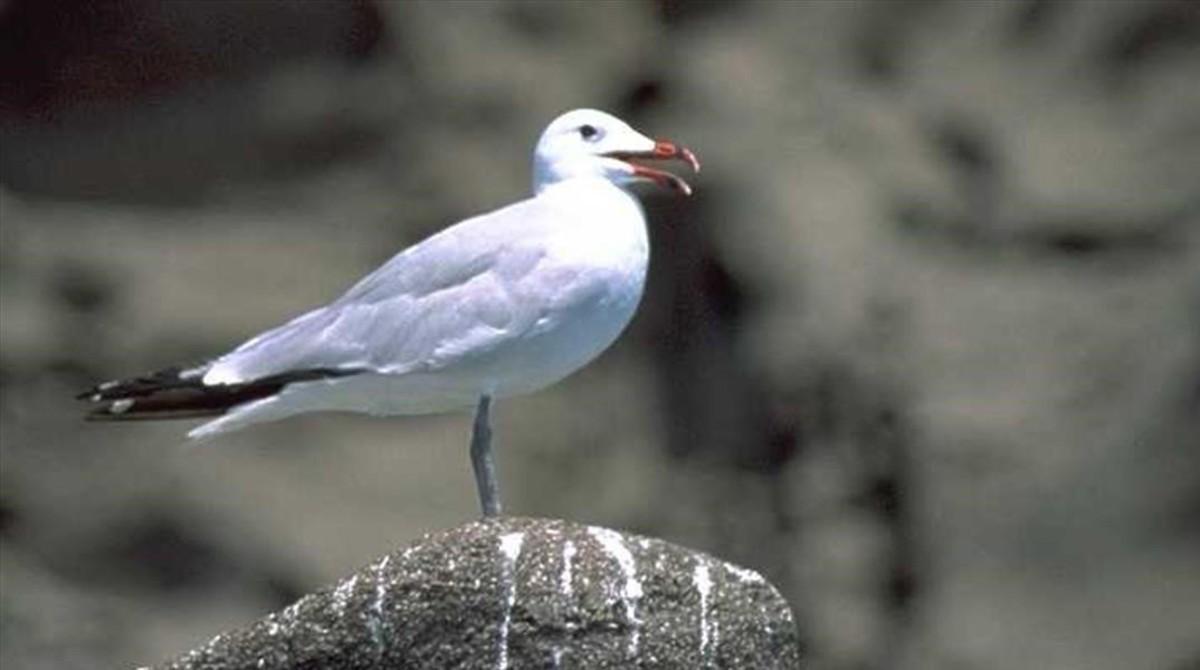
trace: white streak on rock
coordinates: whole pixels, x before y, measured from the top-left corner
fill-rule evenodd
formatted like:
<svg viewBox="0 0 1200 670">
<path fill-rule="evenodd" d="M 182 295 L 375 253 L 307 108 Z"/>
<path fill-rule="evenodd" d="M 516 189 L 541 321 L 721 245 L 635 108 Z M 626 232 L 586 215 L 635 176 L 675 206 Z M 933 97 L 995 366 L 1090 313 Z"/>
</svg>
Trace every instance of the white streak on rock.
<svg viewBox="0 0 1200 670">
<path fill-rule="evenodd" d="M 517 532 L 503 535 L 500 539 L 500 550 L 504 557 L 504 562 L 502 566 L 502 580 L 506 590 L 504 618 L 500 625 L 499 655 L 498 666 L 499 670 L 507 670 L 509 661 L 508 654 L 508 639 L 513 607 L 516 599 L 516 564 L 521 552 L 524 534 Z"/>
<path fill-rule="evenodd" d="M 519 532 L 515 532 L 501 536 L 501 551 L 509 560 L 507 567 L 511 568 L 520 555 L 524 533 Z"/>
<path fill-rule="evenodd" d="M 384 615 L 384 600 L 387 594 L 386 585 L 383 575 L 390 561 L 390 555 L 383 558 L 375 567 L 375 596 L 367 617 L 367 622 L 375 649 L 377 657 L 382 657 L 385 650 L 383 631 Z"/>
<path fill-rule="evenodd" d="M 576 553 L 576 548 L 574 544 L 571 540 L 566 540 L 563 546 L 563 551 L 562 558 L 563 564 L 561 576 L 561 591 L 568 599 L 572 597 L 573 593 L 572 574 L 572 565 L 573 559 Z"/>
<path fill-rule="evenodd" d="M 754 571 L 730 564 L 724 564 L 725 568 L 742 582 L 753 583 L 761 583 L 765 581 L 761 575 Z"/>
<path fill-rule="evenodd" d="M 713 584 L 710 575 L 708 566 L 702 562 L 698 562 L 693 573 L 693 580 L 700 597 L 700 656 L 702 661 L 706 666 L 710 664 L 710 646 L 715 648 L 716 638 L 715 622 L 710 622 L 709 609 L 709 598 Z"/>
<path fill-rule="evenodd" d="M 555 647 L 552 652 L 552 661 L 554 670 L 559 670 L 561 667 L 562 658 L 564 651 L 561 647 Z"/>
<path fill-rule="evenodd" d="M 588 532 L 617 563 L 625 579 L 620 595 L 631 630 L 628 648 L 629 655 L 636 656 L 639 646 L 641 621 L 637 615 L 637 602 L 643 595 L 642 585 L 637 576 L 634 557 L 619 533 L 605 528 L 589 527 Z"/>
<path fill-rule="evenodd" d="M 334 606 L 337 617 L 340 618 L 344 616 L 346 608 L 352 595 L 358 579 L 357 574 L 349 579 L 342 582 L 336 589 L 334 593 Z"/>
</svg>

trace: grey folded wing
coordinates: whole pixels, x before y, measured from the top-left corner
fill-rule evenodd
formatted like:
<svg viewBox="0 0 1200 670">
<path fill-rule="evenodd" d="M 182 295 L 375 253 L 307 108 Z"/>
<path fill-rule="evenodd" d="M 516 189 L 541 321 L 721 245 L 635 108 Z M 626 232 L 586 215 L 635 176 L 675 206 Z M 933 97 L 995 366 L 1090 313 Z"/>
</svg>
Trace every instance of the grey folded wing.
<svg viewBox="0 0 1200 670">
<path fill-rule="evenodd" d="M 250 340 L 213 362 L 203 377 L 207 384 L 234 384 L 300 369 L 355 369 L 397 374 L 417 370 L 439 369 L 466 357 L 483 355 L 524 332 L 537 317 L 530 307 L 513 298 L 513 286 L 532 272 L 542 257 L 541 247 L 529 241 L 541 232 L 543 215 L 528 201 L 464 222 L 398 254 L 330 304 L 307 313 Z"/>
</svg>

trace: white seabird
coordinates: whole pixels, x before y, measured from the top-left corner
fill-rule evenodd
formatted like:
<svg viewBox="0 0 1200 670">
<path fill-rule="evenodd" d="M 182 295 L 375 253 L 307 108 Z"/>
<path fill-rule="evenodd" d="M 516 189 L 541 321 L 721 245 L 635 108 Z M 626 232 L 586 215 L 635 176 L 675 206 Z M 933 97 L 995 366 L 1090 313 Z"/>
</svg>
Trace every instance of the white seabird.
<svg viewBox="0 0 1200 670">
<path fill-rule="evenodd" d="M 490 399 L 540 390 L 580 368 L 610 346 L 632 318 L 643 291 L 649 256 L 645 216 L 630 186 L 647 181 L 690 195 L 691 189 L 681 178 L 638 161 L 682 160 L 698 171 L 700 165 L 691 151 L 674 143 L 645 137 L 616 116 L 582 108 L 560 115 L 544 130 L 534 150 L 533 197 L 463 221 L 405 249 L 332 302 L 255 337 L 230 352 L 197 367 L 166 369 L 148 376 L 103 383 L 79 396 L 98 405 L 87 417 L 98 421 L 214 417 L 188 433 L 191 438 L 207 438 L 253 424 L 306 412 L 334 410 L 383 415 L 406 415 L 476 408 L 470 452 L 484 516 L 501 512 L 490 444 Z"/>
</svg>

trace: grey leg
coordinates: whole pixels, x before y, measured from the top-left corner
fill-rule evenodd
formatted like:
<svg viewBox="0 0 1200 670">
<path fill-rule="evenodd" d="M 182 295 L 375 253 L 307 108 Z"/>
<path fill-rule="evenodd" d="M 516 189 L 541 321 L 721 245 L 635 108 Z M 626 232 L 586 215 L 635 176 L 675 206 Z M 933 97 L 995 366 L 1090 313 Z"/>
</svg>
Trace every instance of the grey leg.
<svg viewBox="0 0 1200 670">
<path fill-rule="evenodd" d="M 474 420 L 470 451 L 482 512 L 484 518 L 495 517 L 501 514 L 501 505 L 491 444 L 490 409 L 491 397 L 483 394 L 479 401 Z"/>
</svg>

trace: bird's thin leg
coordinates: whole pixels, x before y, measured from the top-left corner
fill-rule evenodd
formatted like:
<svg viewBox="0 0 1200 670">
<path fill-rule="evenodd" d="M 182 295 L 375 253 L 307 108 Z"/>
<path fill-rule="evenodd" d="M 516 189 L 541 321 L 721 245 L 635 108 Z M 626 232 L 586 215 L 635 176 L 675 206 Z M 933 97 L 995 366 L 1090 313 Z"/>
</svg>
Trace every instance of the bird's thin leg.
<svg viewBox="0 0 1200 670">
<path fill-rule="evenodd" d="M 484 518 L 495 517 L 501 514 L 501 505 L 491 444 L 490 407 L 491 399 L 490 395 L 481 395 L 474 418 L 470 451 L 482 512 Z"/>
</svg>

